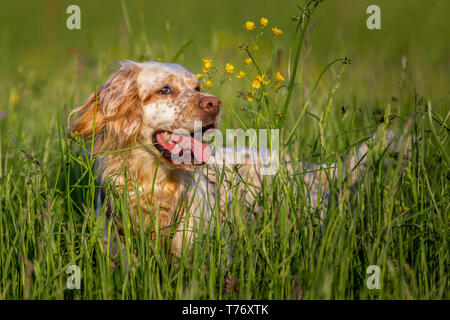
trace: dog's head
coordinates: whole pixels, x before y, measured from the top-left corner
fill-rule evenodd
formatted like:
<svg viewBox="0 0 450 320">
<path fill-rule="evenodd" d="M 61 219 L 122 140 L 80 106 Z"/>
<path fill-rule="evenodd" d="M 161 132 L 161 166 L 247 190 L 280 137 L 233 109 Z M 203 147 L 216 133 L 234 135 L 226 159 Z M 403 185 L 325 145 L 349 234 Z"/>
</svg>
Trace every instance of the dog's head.
<svg viewBox="0 0 450 320">
<path fill-rule="evenodd" d="M 209 157 L 209 147 L 201 141 L 202 133 L 208 129 L 217 128 L 219 124 L 221 101 L 212 95 L 202 92 L 197 77 L 178 64 L 154 62 L 138 63 L 128 61 L 121 64 L 120 68 L 110 76 L 107 82 L 89 97 L 87 103 L 71 112 L 80 112 L 74 123 L 72 130 L 87 139 L 95 138 L 95 151 L 108 151 L 141 145 L 153 154 L 162 156 L 166 163 L 174 167 L 189 167 L 205 163 Z"/>
</svg>

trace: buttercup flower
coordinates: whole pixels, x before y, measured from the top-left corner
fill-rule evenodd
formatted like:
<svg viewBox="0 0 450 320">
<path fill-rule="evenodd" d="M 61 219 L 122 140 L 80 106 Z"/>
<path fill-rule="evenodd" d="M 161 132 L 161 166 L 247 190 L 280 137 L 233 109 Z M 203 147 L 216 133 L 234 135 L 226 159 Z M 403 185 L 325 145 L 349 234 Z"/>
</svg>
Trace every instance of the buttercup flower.
<svg viewBox="0 0 450 320">
<path fill-rule="evenodd" d="M 208 71 L 208 69 L 206 68 L 204 68 L 202 69 L 203 73 L 207 73 Z"/>
<path fill-rule="evenodd" d="M 257 77 L 256 77 L 259 82 L 264 84 L 265 85 L 269 84 L 271 82 L 268 80 L 264 80 L 265 78 L 265 73 L 264 75 L 260 76 L 262 75 L 257 75 Z"/>
<path fill-rule="evenodd" d="M 275 36 L 279 36 L 283 33 L 282 30 L 279 29 L 275 27 L 273 29 L 272 27 L 273 35 Z"/>
<path fill-rule="evenodd" d="M 207 87 L 208 87 L 208 88 L 213 86 L 213 83 L 209 80 L 203 80 L 203 84 Z"/>
<path fill-rule="evenodd" d="M 252 87 L 256 89 L 259 89 L 261 86 L 261 81 L 260 81 L 257 79 L 255 79 L 252 83 Z"/>
<path fill-rule="evenodd" d="M 245 59 L 243 61 L 244 63 L 249 65 L 250 64 L 252 63 L 252 59 L 250 58 Z"/>
<path fill-rule="evenodd" d="M 239 79 L 243 79 L 241 78 L 245 77 L 245 73 L 241 70 L 241 72 L 240 70 L 237 76 L 235 76 Z"/>
<path fill-rule="evenodd" d="M 225 67 L 226 72 L 231 74 L 232 73 L 234 72 L 234 66 L 232 64 L 228 63 L 227 63 Z"/>
<path fill-rule="evenodd" d="M 260 22 L 260 24 L 264 27 L 266 27 L 268 24 L 268 19 L 263 17 L 261 17 Z"/>
<path fill-rule="evenodd" d="M 281 81 L 285 81 L 285 79 L 281 74 L 280 72 L 276 72 L 275 76 L 277 80 Z"/>
<path fill-rule="evenodd" d="M 203 75 L 204 74 L 198 73 L 197 76 L 197 78 L 201 78 Z"/>
<path fill-rule="evenodd" d="M 164 60 L 160 57 L 159 56 L 156 60 L 159 62 L 162 62 Z"/>
<path fill-rule="evenodd" d="M 254 22 L 250 21 L 246 21 L 244 25 L 244 28 L 249 31 L 254 30 L 256 26 Z"/>
<path fill-rule="evenodd" d="M 202 59 L 204 64 L 204 66 L 207 70 L 208 69 L 212 67 L 212 61 L 214 60 L 210 59 Z"/>
<path fill-rule="evenodd" d="M 276 72 L 275 77 L 276 79 L 274 83 L 276 84 L 274 85 L 278 87 L 279 86 L 280 86 L 282 81 L 285 81 L 284 77 L 282 76 L 280 72 Z"/>
</svg>

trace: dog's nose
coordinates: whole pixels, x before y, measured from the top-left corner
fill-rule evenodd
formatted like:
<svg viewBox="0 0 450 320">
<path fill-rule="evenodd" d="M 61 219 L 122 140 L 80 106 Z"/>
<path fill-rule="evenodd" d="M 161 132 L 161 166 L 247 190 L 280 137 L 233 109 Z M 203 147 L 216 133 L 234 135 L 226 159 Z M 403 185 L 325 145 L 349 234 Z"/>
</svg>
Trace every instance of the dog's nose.
<svg viewBox="0 0 450 320">
<path fill-rule="evenodd" d="M 200 108 L 214 116 L 215 116 L 219 113 L 222 102 L 217 98 L 212 96 L 208 96 L 200 100 L 199 104 Z"/>
</svg>

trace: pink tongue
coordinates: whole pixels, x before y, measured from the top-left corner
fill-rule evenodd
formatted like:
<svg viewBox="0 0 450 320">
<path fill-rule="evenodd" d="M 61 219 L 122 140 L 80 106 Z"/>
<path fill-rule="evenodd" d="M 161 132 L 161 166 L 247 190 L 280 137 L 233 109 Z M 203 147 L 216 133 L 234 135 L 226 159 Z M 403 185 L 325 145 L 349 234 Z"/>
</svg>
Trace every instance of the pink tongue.
<svg viewBox="0 0 450 320">
<path fill-rule="evenodd" d="M 172 155 L 178 158 L 181 150 L 185 149 L 189 149 L 198 163 L 203 163 L 208 161 L 211 155 L 209 146 L 197 140 L 190 136 L 180 136 L 169 134 L 172 142 L 167 141 L 162 135 L 163 134 L 158 134 L 156 137 L 159 144 L 169 151 Z"/>
</svg>

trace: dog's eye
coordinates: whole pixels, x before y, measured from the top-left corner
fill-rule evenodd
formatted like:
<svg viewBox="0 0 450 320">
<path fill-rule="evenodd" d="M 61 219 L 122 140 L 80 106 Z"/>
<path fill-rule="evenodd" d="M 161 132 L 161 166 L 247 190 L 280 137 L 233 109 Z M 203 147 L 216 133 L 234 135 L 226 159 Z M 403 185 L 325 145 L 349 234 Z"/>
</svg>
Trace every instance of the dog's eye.
<svg viewBox="0 0 450 320">
<path fill-rule="evenodd" d="M 158 91 L 158 93 L 166 95 L 166 94 L 170 94 L 171 92 L 169 87 L 167 86 L 164 87 Z"/>
<path fill-rule="evenodd" d="M 195 89 L 195 91 L 201 92 L 200 91 L 200 87 L 198 85 Z"/>
</svg>

